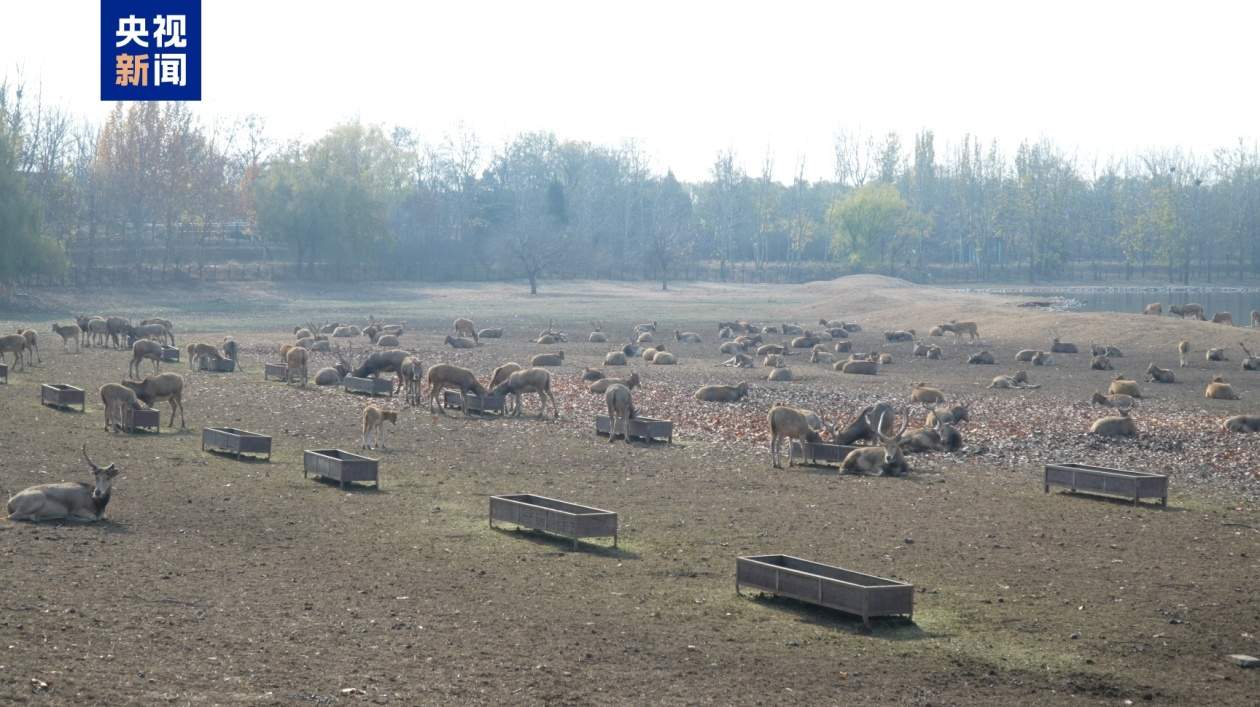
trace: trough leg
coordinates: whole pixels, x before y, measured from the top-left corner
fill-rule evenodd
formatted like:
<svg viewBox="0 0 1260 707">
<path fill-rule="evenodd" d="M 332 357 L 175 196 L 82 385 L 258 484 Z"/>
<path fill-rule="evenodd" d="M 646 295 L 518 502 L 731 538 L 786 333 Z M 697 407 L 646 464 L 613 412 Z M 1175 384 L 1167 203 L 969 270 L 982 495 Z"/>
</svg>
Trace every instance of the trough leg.
<svg viewBox="0 0 1260 707">
<path fill-rule="evenodd" d="M 572 548 L 575 552 L 578 548 L 578 540 L 575 536 L 572 540 Z"/>
<path fill-rule="evenodd" d="M 614 542 L 613 546 L 615 549 L 618 545 L 618 535 L 614 533 Z"/>
</svg>

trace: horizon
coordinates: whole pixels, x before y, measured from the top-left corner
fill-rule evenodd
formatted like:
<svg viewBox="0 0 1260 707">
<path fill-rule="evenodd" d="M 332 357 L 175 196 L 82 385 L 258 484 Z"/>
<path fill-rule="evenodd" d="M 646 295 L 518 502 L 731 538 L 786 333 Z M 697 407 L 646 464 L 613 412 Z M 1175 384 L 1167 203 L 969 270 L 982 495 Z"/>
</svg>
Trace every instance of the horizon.
<svg viewBox="0 0 1260 707">
<path fill-rule="evenodd" d="M 363 2 L 359 33 L 331 3 L 310 3 L 296 20 L 290 7 L 228 0 L 205 5 L 204 100 L 190 105 L 206 127 L 257 114 L 274 142 L 311 141 L 346 120 L 412 129 L 423 142 L 436 143 L 461 129 L 475 133 L 486 148 L 496 148 L 522 132 L 545 131 L 567 140 L 614 146 L 633 141 L 648 153 L 654 172 L 672 171 L 684 182 L 704 182 L 719 151 L 732 150 L 742 170 L 756 176 L 769 152 L 776 182 L 790 182 L 803 159 L 809 181 L 834 178 L 834 139 L 841 130 L 879 139 L 896 131 L 905 147 L 924 129 L 934 132 L 940 156 L 970 135 L 987 145 L 995 140 L 1008 155 L 1023 141 L 1049 140 L 1082 165 L 1117 161 L 1164 149 L 1204 155 L 1257 137 L 1253 119 L 1260 100 L 1243 89 L 1249 64 L 1244 16 L 1217 2 L 1191 16 L 1128 1 L 1097 9 L 1079 1 L 1060 4 L 1051 12 L 981 1 L 943 9 L 915 1 L 875 7 L 809 9 L 800 4 L 760 17 L 753 5 L 698 3 L 675 9 L 655 0 L 636 4 L 634 14 L 562 1 L 546 8 L 488 1 L 448 8 Z M 43 100 L 99 125 L 115 103 L 98 100 L 99 3 L 90 1 L 91 12 L 68 13 L 62 5 L 17 5 L 0 31 L 0 75 L 43 91 Z M 56 27 L 64 42 L 51 45 L 33 27 Z M 885 33 L 846 31 L 852 26 L 898 28 Z M 970 35 L 984 38 L 973 45 L 945 41 Z M 345 51 L 338 56 L 325 51 L 332 37 Z M 886 51 L 889 33 L 902 39 L 895 52 Z M 1040 28 L 1033 38 L 1019 34 L 1030 21 Z M 258 56 L 244 49 L 276 40 Z M 275 58 L 277 76 L 257 68 Z M 299 36 L 274 39 L 287 29 L 299 28 Z M 433 30 L 470 27 L 475 34 Z M 1125 66 L 1140 59 L 1140 72 Z"/>
</svg>

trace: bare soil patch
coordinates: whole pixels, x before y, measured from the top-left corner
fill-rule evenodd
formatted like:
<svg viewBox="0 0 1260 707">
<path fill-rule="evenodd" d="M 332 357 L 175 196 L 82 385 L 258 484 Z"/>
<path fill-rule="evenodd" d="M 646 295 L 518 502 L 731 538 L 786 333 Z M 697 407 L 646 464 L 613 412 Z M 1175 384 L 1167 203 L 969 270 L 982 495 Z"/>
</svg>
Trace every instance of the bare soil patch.
<svg viewBox="0 0 1260 707">
<path fill-rule="evenodd" d="M 130 437 L 105 434 L 97 386 L 122 378 L 130 353 L 92 349 L 71 355 L 42 335 L 44 362 L 0 385 L 0 489 L 6 496 L 31 484 L 85 478 L 77 448 L 122 467 L 106 522 L 88 526 L 0 523 L 0 699 L 6 703 L 423 704 L 759 704 L 1254 704 L 1260 673 L 1231 666 L 1224 655 L 1260 651 L 1258 460 L 1255 438 L 1217 433 L 1220 418 L 1255 409 L 1260 375 L 1202 361 L 1203 346 L 1260 347 L 1252 330 L 1138 315 L 1029 312 L 1002 298 L 917 287 L 884 278 L 859 277 L 800 286 L 684 285 L 666 294 L 640 284 L 559 283 L 533 299 L 508 286 L 256 288 L 189 292 L 34 293 L 49 317 L 85 311 L 171 317 L 181 344 L 234 334 L 246 349 L 240 374 L 192 373 L 183 363 L 189 431 Z M 365 320 L 368 314 L 409 323 L 401 343 L 430 365 L 444 361 L 470 366 L 485 378 L 498 363 L 561 347 L 566 364 L 553 370 L 561 420 L 449 418 L 377 399 L 403 413 L 380 457 L 383 490 L 351 489 L 301 478 L 303 448 L 358 448 L 359 395 L 262 381 L 262 364 L 298 323 Z M 961 454 L 912 456 L 907 479 L 855 477 L 817 468 L 770 469 L 764 415 L 780 399 L 839 419 L 878 399 L 906 401 L 914 381 L 925 381 L 974 406 Z M 886 619 L 867 634 L 858 619 L 779 600 L 734 595 L 734 557 L 775 551 L 914 582 L 918 590 L 914 623 Z M 845 376 L 793 356 L 794 383 L 767 383 L 763 367 L 744 372 L 718 367 L 716 321 L 738 317 L 771 323 L 841 318 L 862 323 L 854 348 L 890 351 L 896 361 L 874 378 Z M 1015 370 L 1015 350 L 1048 347 L 1051 331 L 1086 348 L 1092 339 L 1124 349 L 1115 369 L 1137 377 L 1150 361 L 1176 369 L 1176 340 L 1195 340 L 1197 355 L 1175 385 L 1144 384 L 1137 441 L 1098 441 L 1085 433 L 1100 410 L 1085 403 L 1114 373 L 1088 370 L 1088 356 L 1057 356 L 1053 366 L 1029 370 L 1040 391 L 993 391 L 984 387 L 994 375 Z M 656 319 L 678 366 L 629 365 L 646 380 L 635 401 L 643 414 L 676 421 L 675 445 L 611 444 L 592 432 L 603 399 L 585 392 L 578 375 L 618 344 L 585 344 L 591 320 L 622 341 L 636 322 Z M 487 527 L 487 496 L 532 492 L 620 512 L 620 548 L 596 541 L 573 553 L 564 539 Z M 1170 473 L 1170 508 L 1041 492 L 1041 465 L 1050 460 L 1079 460 Z M 979 321 L 983 346 L 944 342 L 946 361 L 913 358 L 908 344 L 883 345 L 882 329 L 927 329 L 955 317 Z M 273 462 L 245 463 L 200 451 L 200 427 L 225 425 L 273 435 Z M 37 404 L 41 382 L 67 382 L 89 389 L 87 414 L 56 412 Z M 457 315 L 507 331 L 470 352 L 446 349 L 441 342 Z M 752 399 L 729 407 L 696 403 L 689 395 L 702 384 L 745 381 Z M 1214 373 L 1231 379 L 1242 401 L 1205 401 L 1201 391 Z M 531 341 L 550 319 L 571 334 L 571 343 L 540 348 Z M 978 347 L 993 351 L 999 366 L 968 366 L 962 359 Z M 672 329 L 700 331 L 704 344 L 673 344 Z M 50 324 L 8 316 L 1 327 Z"/>
</svg>

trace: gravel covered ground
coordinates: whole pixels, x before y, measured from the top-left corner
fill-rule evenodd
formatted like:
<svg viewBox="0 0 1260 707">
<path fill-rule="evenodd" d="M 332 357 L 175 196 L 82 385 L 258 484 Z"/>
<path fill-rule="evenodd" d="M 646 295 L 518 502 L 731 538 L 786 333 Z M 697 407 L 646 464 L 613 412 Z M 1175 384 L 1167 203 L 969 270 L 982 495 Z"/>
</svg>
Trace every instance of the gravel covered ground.
<svg viewBox="0 0 1260 707">
<path fill-rule="evenodd" d="M 123 468 L 105 522 L 89 526 L 0 523 L 0 701 L 63 703 L 564 703 L 1125 704 L 1255 704 L 1260 674 L 1230 665 L 1225 654 L 1260 652 L 1258 438 L 1218 432 L 1221 418 L 1257 409 L 1260 374 L 1238 370 L 1239 340 L 1260 351 L 1260 334 L 1241 328 L 1122 314 L 1029 312 L 1002 298 L 920 288 L 885 278 L 862 277 L 802 286 L 685 285 L 665 295 L 642 285 L 560 283 L 529 299 L 512 287 L 231 289 L 215 292 L 36 292 L 32 312 L 0 314 L 5 331 L 20 323 L 47 332 L 52 319 L 83 311 L 172 318 L 182 344 L 232 334 L 245 345 L 244 373 L 211 374 L 164 366 L 185 375 L 189 431 L 129 437 L 104 433 L 97 386 L 123 377 L 129 353 L 91 349 L 65 355 L 51 333 L 41 338 L 43 362 L 0 386 L 0 487 L 7 495 L 35 483 L 87 478 L 77 448 Z M 552 370 L 561 419 L 467 420 L 382 402 L 402 412 L 381 459 L 383 489 L 340 489 L 301 477 L 301 451 L 317 446 L 357 449 L 361 396 L 262 381 L 262 364 L 295 326 L 310 321 L 363 321 L 369 315 L 409 324 L 401 343 L 430 365 L 442 361 L 470 366 L 484 378 L 499 363 L 562 347 L 566 365 Z M 906 402 L 916 380 L 972 405 L 959 454 L 913 456 L 907 478 L 852 477 L 821 468 L 770 469 L 765 414 L 772 402 L 788 401 L 843 422 L 872 401 Z M 732 590 L 736 555 L 783 552 L 911 582 L 917 587 L 915 621 L 884 619 L 869 633 L 852 617 Z M 895 360 L 875 377 L 845 376 L 792 356 L 793 383 L 765 383 L 766 369 L 718 368 L 716 321 L 742 317 L 770 323 L 840 318 L 863 324 L 854 349 L 888 351 Z M 634 397 L 641 414 L 675 420 L 675 445 L 611 444 L 591 432 L 603 398 L 586 393 L 578 375 L 618 345 L 584 343 L 593 320 L 620 342 L 636 322 L 656 319 L 680 365 L 629 364 L 646 382 Z M 1047 347 L 1054 333 L 1083 347 L 1096 340 L 1122 348 L 1115 370 L 1139 377 L 1149 362 L 1176 369 L 1175 341 L 1190 338 L 1196 353 L 1173 385 L 1143 384 L 1136 441 L 1105 441 L 1086 434 L 1101 412 L 1086 403 L 1115 373 L 1088 370 L 1088 356 L 1057 356 L 1053 366 L 1027 369 L 1039 391 L 985 389 L 992 376 L 1017 370 L 1015 350 Z M 486 526 L 488 494 L 534 492 L 619 511 L 623 530 L 618 550 L 596 540 L 574 553 L 563 540 Z M 1052 460 L 1086 461 L 1170 474 L 1169 509 L 1041 491 L 1041 465 Z M 913 358 L 908 344 L 882 345 L 882 329 L 927 329 L 953 317 L 980 322 L 980 345 L 943 343 L 945 361 Z M 233 425 L 275 436 L 272 463 L 239 462 L 200 451 L 200 427 Z M 467 352 L 441 346 L 456 315 L 507 329 L 505 337 Z M 37 404 L 41 382 L 68 382 L 90 390 L 87 414 L 54 412 Z M 747 380 L 751 399 L 736 405 L 702 404 L 690 398 L 699 385 Z M 1203 386 L 1218 373 L 1234 383 L 1241 401 L 1205 400 Z M 574 340 L 556 347 L 530 341 L 551 319 Z M 966 366 L 965 355 L 984 347 L 995 354 L 997 366 Z M 1232 362 L 1208 364 L 1201 354 L 1206 345 L 1227 347 Z M 701 332 L 704 344 L 673 344 L 673 328 Z"/>
</svg>

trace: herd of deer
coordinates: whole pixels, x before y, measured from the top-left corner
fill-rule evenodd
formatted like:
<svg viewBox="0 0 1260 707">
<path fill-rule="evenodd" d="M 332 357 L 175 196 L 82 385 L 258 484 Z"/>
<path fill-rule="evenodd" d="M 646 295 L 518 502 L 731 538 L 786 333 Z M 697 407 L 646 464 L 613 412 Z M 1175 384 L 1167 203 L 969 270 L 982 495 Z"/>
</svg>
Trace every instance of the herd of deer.
<svg viewBox="0 0 1260 707">
<path fill-rule="evenodd" d="M 403 324 L 382 324 L 371 318 L 365 327 L 338 323 L 294 327 L 294 342 L 278 349 L 290 383 L 308 384 L 307 369 L 315 353 L 333 353 L 338 362 L 315 373 L 316 385 L 336 385 L 349 376 L 372 379 L 391 372 L 408 405 L 420 405 L 422 382 L 428 382 L 429 411 L 446 415 L 440 396 L 444 390 L 458 391 L 465 417 L 470 409 L 468 396 L 504 398 L 512 415 L 521 415 L 523 394 L 538 394 L 540 418 L 550 401 L 554 418 L 560 417 L 548 368 L 564 364 L 563 350 L 533 355 L 527 367 L 511 361 L 495 368 L 484 386 L 470 369 L 444 362 L 425 368 L 418 356 L 398 347 Z M 908 405 L 899 411 L 885 401 L 862 409 L 842 428 L 811 411 L 776 402 L 767 412 L 772 466 L 780 469 L 784 442 L 788 445 L 788 466 L 795 465 L 795 443 L 857 445 L 841 462 L 843 472 L 901 476 L 909 471 L 906 454 L 957 451 L 963 444 L 956 423 L 969 419 L 967 404 L 938 407 L 947 401 L 943 392 L 924 383 L 913 384 L 908 401 L 926 408 L 923 426 L 911 429 Z M 71 326 L 53 325 L 67 353 L 72 340 L 77 351 L 84 347 L 132 348 L 127 376 L 139 378 L 141 363 L 152 360 L 155 374 L 138 380 L 100 386 L 107 432 L 117 429 L 130 411 L 170 402 L 172 427 L 177 411 L 184 427 L 183 376 L 159 371 L 165 347 L 176 343 L 170 320 L 149 318 L 136 325 L 121 317 L 84 317 Z M 892 363 L 891 353 L 853 351 L 851 336 L 862 328 L 851 322 L 820 319 L 818 332 L 793 324 L 756 326 L 745 320 L 718 322 L 719 351 L 730 358 L 717 365 L 752 369 L 759 358 L 771 381 L 792 380 L 785 362 L 797 350 L 808 350 L 810 363 L 826 364 L 843 374 L 878 375 L 881 366 Z M 98 467 L 89 460 L 97 485 L 57 484 L 27 489 L 9 501 L 9 515 L 16 519 L 101 517 L 116 467 Z M 610 443 L 619 435 L 629 443 L 629 421 L 637 416 L 632 391 L 642 383 L 638 372 L 616 378 L 595 367 L 581 372 L 590 394 L 603 395 L 611 422 Z M 1117 411 L 1092 423 L 1090 432 L 1102 436 L 1135 436 L 1139 432 L 1131 414 L 1142 396 L 1138 382 L 1117 374 L 1105 393 L 1094 393 L 1092 402 Z M 604 367 L 626 366 L 632 357 L 657 365 L 675 364 L 678 355 L 658 340 L 657 321 L 635 325 L 626 345 L 605 355 Z M 197 342 L 186 344 L 189 367 L 198 368 L 227 358 L 239 364 L 240 345 L 230 336 L 218 346 Z M 362 448 L 384 447 L 385 423 L 397 424 L 398 412 L 369 404 L 362 413 Z M 470 319 L 459 318 L 444 343 L 455 349 L 472 349 L 503 336 L 503 328 L 477 329 Z M 12 352 L 17 366 L 38 356 L 37 336 L 34 330 L 24 329 L 0 338 L 0 359 Z M 914 329 L 882 331 L 884 343 L 913 343 L 912 355 L 933 361 L 944 357 L 942 346 L 920 340 Z M 750 397 L 748 382 L 733 385 L 705 385 L 692 395 L 697 402 L 736 403 Z M 1053 336 L 1048 350 L 1024 349 L 1016 353 L 1013 361 L 1039 366 L 1053 365 L 1053 354 L 1077 354 L 1078 346 Z M 928 337 L 954 336 L 955 343 L 979 341 L 978 323 L 952 320 L 931 328 Z M 1108 371 L 1123 353 L 1115 346 L 1090 343 L 1090 368 Z M 989 389 L 1037 389 L 1024 370 L 992 378 Z M 1260 416 L 1240 415 L 1224 420 L 1220 429 L 1231 432 L 1260 432 Z M 1238 400 L 1235 390 L 1219 374 L 1207 385 L 1206 398 Z M 348 352 L 330 341 L 364 336 L 374 346 L 350 361 Z M 542 346 L 567 342 L 567 335 L 550 324 L 533 341 Z M 1146 382 L 1175 383 L 1175 373 L 1151 363 L 1146 370 Z M 703 344 L 701 334 L 673 329 L 676 344 Z M 994 355 L 985 349 L 966 356 L 968 364 L 995 365 Z M 1170 313 L 1203 319 L 1202 306 L 1170 306 Z M 1244 370 L 1260 370 L 1260 361 L 1242 342 Z M 1177 344 L 1180 366 L 1186 366 L 1191 347 L 1185 339 Z M 1207 361 L 1228 361 L 1224 349 L 1210 348 L 1205 351 Z M 595 323 L 587 342 L 608 342 L 608 335 Z M 1152 304 L 1143 313 L 1161 314 L 1161 306 Z M 781 343 L 768 343 L 767 336 L 783 336 Z"/>
</svg>

